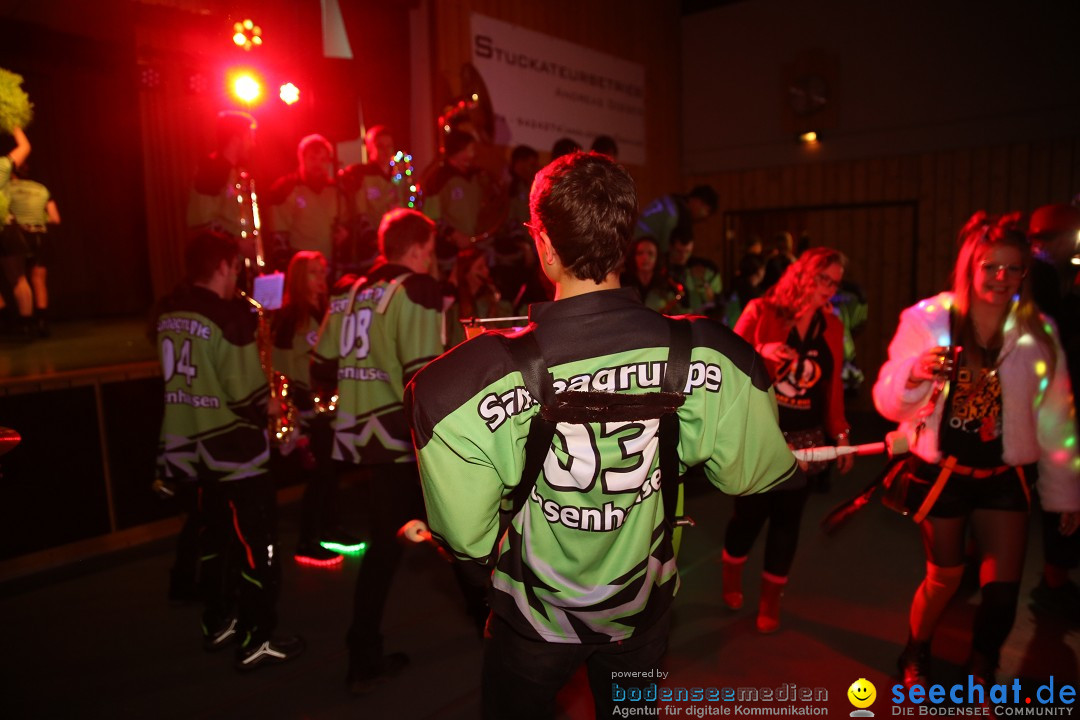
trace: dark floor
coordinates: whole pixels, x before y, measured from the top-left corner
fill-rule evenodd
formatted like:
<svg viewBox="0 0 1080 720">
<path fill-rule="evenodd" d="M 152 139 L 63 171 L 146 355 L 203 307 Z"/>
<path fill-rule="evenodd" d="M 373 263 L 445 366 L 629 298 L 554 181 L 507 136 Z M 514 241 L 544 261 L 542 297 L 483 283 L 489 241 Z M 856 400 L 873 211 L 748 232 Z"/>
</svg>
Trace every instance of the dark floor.
<svg viewBox="0 0 1080 720">
<path fill-rule="evenodd" d="M 358 558 L 351 558 L 338 570 L 312 569 L 287 560 L 280 609 L 281 631 L 302 633 L 308 641 L 308 652 L 293 663 L 241 676 L 233 671 L 231 654 L 207 655 L 201 650 L 198 607 L 171 607 L 164 598 L 172 545 L 161 542 L 60 571 L 0 585 L 0 616 L 5 617 L 0 717 L 217 718 L 256 717 L 281 718 L 478 718 L 481 645 L 463 612 L 449 567 L 423 546 L 411 550 L 393 588 L 384 625 L 389 649 L 408 652 L 413 665 L 366 698 L 352 698 L 345 691 L 344 639 Z M 825 687 L 831 714 L 847 715 L 846 689 L 855 679 L 866 678 L 878 688 L 877 715 L 889 715 L 893 666 L 905 634 L 905 610 L 923 566 L 912 523 L 873 503 L 835 537 L 824 537 L 816 523 L 835 502 L 860 486 L 879 463 L 871 458 L 827 495 L 813 494 L 807 509 L 799 555 L 784 605 L 782 632 L 767 637 L 755 633 L 752 611 L 727 612 L 718 601 L 720 540 L 731 500 L 713 491 L 694 496 L 691 507 L 699 525 L 685 534 L 680 560 L 683 584 L 675 605 L 676 620 L 665 668 L 669 687 Z M 1054 619 L 1031 611 L 1026 598 L 1036 579 L 1037 547 L 1031 545 L 1018 620 L 1005 649 L 999 679 L 1019 677 L 1032 689 L 1053 675 L 1056 683 L 1076 684 L 1078 639 Z M 977 591 L 955 599 L 934 646 L 942 681 L 958 682 Z M 561 696 L 561 718 L 592 718 L 590 699 L 583 684 L 577 681 Z M 287 551 L 295 540 L 297 507 L 289 505 L 282 514 L 283 546 Z M 748 562 L 748 579 L 760 572 L 760 546 Z M 685 703 L 673 710 L 707 712 L 709 703 Z M 757 593 L 750 590 L 747 607 L 754 607 Z"/>
<path fill-rule="evenodd" d="M 309 650 L 295 662 L 242 676 L 233 671 L 231 654 L 207 655 L 202 651 L 197 606 L 172 607 L 164 599 L 173 544 L 157 542 L 0 585 L 0 617 L 5 618 L 0 666 L 0 718 L 478 718 L 481 644 L 465 615 L 449 567 L 425 547 L 411 549 L 394 585 L 384 623 L 388 649 L 408 652 L 412 666 L 369 696 L 354 699 L 345 692 L 345 636 L 359 556 L 333 571 L 300 566 L 287 557 L 280 609 L 280 631 L 304 634 Z M 753 629 L 762 543 L 756 547 L 747 566 L 747 608 L 737 613 L 724 609 L 719 600 L 721 540 L 731 500 L 705 487 L 692 495 L 690 509 L 699 525 L 685 533 L 680 558 L 682 587 L 675 604 L 675 624 L 665 665 L 667 688 L 825 688 L 828 714 L 846 716 L 852 711 L 845 692 L 856 679 L 866 678 L 877 687 L 878 699 L 871 708 L 879 717 L 894 714 L 891 700 L 895 659 L 906 636 L 906 609 L 924 567 L 914 525 L 874 502 L 834 537 L 823 536 L 817 524 L 830 508 L 863 487 L 882 465 L 881 458 L 863 458 L 848 477 L 834 479 L 832 493 L 812 495 L 806 511 L 799 554 L 783 605 L 782 631 L 763 637 Z M 999 681 L 1023 680 L 1020 703 L 1053 675 L 1055 686 L 1078 683 L 1079 638 L 1056 618 L 1030 609 L 1027 595 L 1037 581 L 1041 549 L 1032 526 L 1020 610 L 1002 658 Z M 139 341 L 139 321 L 60 327 L 53 339 L 24 344 L 0 343 L 0 378 L 154 359 L 152 347 Z M 959 683 L 977 591 L 968 587 L 955 598 L 935 641 L 937 681 Z M 580 675 L 560 697 L 562 718 L 592 718 L 591 699 Z M 736 703 L 690 703 L 666 705 L 664 716 L 699 717 L 735 708 Z M 295 543 L 299 508 L 293 504 L 282 511 L 282 549 L 289 554 Z M 879 440 L 887 427 L 871 416 L 855 422 L 857 441 Z M 345 488 L 343 506 L 359 527 L 363 511 L 356 488 Z M 79 348 L 55 361 L 56 347 Z"/>
</svg>

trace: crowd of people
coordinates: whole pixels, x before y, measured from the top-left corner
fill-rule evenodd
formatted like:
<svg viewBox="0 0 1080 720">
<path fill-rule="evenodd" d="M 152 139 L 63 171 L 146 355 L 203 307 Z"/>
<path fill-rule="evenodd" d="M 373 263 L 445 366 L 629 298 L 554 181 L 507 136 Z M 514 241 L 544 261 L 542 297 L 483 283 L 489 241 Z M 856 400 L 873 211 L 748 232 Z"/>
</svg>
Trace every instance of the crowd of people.
<svg viewBox="0 0 1080 720">
<path fill-rule="evenodd" d="M 768 257 L 748 252 L 727 295 L 717 265 L 693 254 L 694 225 L 716 211 L 719 198 L 707 185 L 657 199 L 643 208 L 611 138 L 598 138 L 592 152 L 560 140 L 544 168 L 534 148 L 514 148 L 502 183 L 475 168 L 476 136 L 457 126 L 446 133 L 440 164 L 416 181 L 385 126 L 367 132 L 367 162 L 334 172 L 331 145 L 318 135 L 300 141 L 297 172 L 276 182 L 266 197 L 266 226 L 257 229 L 244 200 L 255 123 L 240 113 L 220 117 L 216 151 L 201 163 L 190 204 L 186 281 L 162 303 L 157 330 L 167 398 L 160 451 L 162 477 L 187 489 L 189 520 L 172 581 L 204 599 L 203 645 L 212 652 L 238 643 L 237 668 L 245 670 L 294 658 L 304 650 L 301 638 L 275 632 L 282 553 L 277 547 L 273 478 L 285 474 L 307 482 L 296 559 L 316 566 L 341 562 L 340 551 L 360 542 L 338 523 L 338 485 L 361 476 L 370 520 L 349 629 L 349 691 L 361 695 L 406 666 L 409 658 L 387 649 L 380 627 L 389 586 L 403 551 L 395 536 L 410 519 L 427 519 L 431 538 L 451 558 L 466 608 L 484 637 L 484 717 L 552 717 L 556 693 L 582 663 L 588 667 L 598 717 L 612 715 L 611 675 L 656 667 L 665 651 L 678 572 L 673 532 L 677 478 L 692 467 L 737 500 L 723 541 L 721 603 L 736 611 L 744 604 L 742 569 L 758 535 L 768 523 L 756 627 L 762 634 L 778 631 L 808 489 L 827 467 L 795 459 L 792 449 L 850 444 L 843 394 L 851 328 L 839 316 L 847 257 L 830 247 L 810 247 L 797 254 L 788 234 Z M 962 228 L 952 290 L 906 309 L 872 391 L 876 407 L 907 434 L 913 455 L 889 474 L 889 490 L 920 525 L 928 571 L 912 602 L 909 639 L 898 664 L 905 685 L 929 682 L 929 639 L 967 564 L 967 527 L 975 534 L 982 591 L 969 666 L 978 683 L 992 683 L 1002 645 L 1015 617 L 1029 510 L 1038 501 L 1048 516 L 1043 598 L 1080 598 L 1067 575 L 1076 564 L 1080 493 L 1075 402 L 1079 293 L 1073 264 L 1080 210 L 1056 205 L 1026 227 L 1019 216 L 975 216 Z M 235 293 L 266 268 L 285 270 L 282 308 L 265 312 Z M 463 319 L 521 316 L 514 330 L 486 332 L 466 342 Z M 1033 298 L 1033 278 L 1041 273 L 1046 299 Z M 849 471 L 852 456 L 841 456 L 836 471 Z"/>
</svg>

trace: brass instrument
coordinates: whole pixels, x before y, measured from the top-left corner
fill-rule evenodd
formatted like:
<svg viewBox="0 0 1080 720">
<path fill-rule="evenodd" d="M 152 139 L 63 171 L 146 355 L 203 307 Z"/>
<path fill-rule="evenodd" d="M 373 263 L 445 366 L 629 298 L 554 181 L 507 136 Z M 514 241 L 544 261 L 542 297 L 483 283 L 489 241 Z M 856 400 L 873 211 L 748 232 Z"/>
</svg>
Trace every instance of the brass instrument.
<svg viewBox="0 0 1080 720">
<path fill-rule="evenodd" d="M 248 171 L 240 171 L 235 187 L 237 203 L 240 207 L 239 217 L 240 237 L 242 244 L 246 245 L 249 241 L 253 244 L 255 253 L 254 262 L 245 254 L 244 261 L 247 272 L 248 284 L 252 282 L 255 275 L 262 274 L 266 269 L 266 263 L 261 234 L 261 221 L 253 179 Z M 245 288 L 250 291 L 251 287 Z"/>
<path fill-rule="evenodd" d="M 272 365 L 273 349 L 273 339 L 267 312 L 259 302 L 245 292 L 237 290 L 237 296 L 249 304 L 258 315 L 258 325 L 256 331 L 256 340 L 261 368 L 265 376 L 270 393 L 269 406 L 269 430 L 270 440 L 285 456 L 293 451 L 299 439 L 298 426 L 299 413 L 291 397 L 287 378 L 274 370 Z"/>
</svg>

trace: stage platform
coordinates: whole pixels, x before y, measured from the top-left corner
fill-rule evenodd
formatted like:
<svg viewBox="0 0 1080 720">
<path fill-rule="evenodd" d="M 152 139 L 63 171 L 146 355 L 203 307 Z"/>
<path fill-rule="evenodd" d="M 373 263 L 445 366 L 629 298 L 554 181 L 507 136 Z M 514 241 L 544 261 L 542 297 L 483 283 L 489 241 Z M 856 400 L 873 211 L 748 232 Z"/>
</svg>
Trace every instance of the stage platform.
<svg viewBox="0 0 1080 720">
<path fill-rule="evenodd" d="M 83 384 L 149 377 L 160 373 L 157 363 L 156 348 L 147 335 L 147 321 L 140 318 L 118 318 L 88 321 L 59 322 L 51 325 L 51 337 L 27 339 L 0 335 L 0 395 L 39 391 Z"/>
</svg>

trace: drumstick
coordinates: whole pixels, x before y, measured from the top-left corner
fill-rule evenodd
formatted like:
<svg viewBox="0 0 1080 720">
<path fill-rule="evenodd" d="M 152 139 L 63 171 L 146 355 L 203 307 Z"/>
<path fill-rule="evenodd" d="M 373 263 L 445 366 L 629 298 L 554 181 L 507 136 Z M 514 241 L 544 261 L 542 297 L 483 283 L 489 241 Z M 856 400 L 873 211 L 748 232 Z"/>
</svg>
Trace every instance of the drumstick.
<svg viewBox="0 0 1080 720">
<path fill-rule="evenodd" d="M 824 446 L 792 450 L 798 460 L 808 462 L 822 462 L 836 459 L 849 455 L 866 455 L 888 453 L 889 457 L 908 452 L 909 448 L 906 434 L 901 431 L 893 431 L 887 435 L 885 441 L 881 442 L 850 446 Z"/>
</svg>

